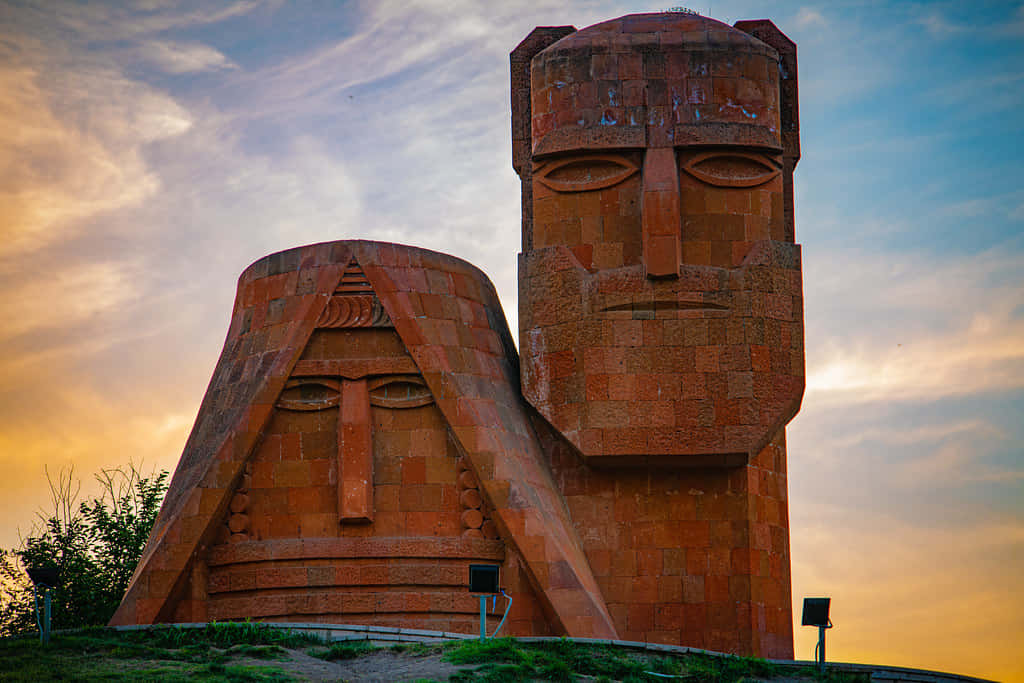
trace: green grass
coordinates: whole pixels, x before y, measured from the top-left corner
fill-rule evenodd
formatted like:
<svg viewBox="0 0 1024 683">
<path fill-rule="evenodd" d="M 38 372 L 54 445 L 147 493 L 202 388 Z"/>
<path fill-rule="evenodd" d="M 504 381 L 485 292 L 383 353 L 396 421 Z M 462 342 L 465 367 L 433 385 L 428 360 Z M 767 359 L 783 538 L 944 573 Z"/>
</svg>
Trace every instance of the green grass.
<svg viewBox="0 0 1024 683">
<path fill-rule="evenodd" d="M 135 631 L 119 631 L 101 628 L 86 629 L 69 634 L 54 635 L 49 645 L 43 647 L 35 637 L 0 639 L 0 681 L 37 681 L 60 680 L 89 681 L 151 681 L 155 679 L 171 681 L 292 681 L 283 670 L 266 666 L 245 666 L 231 661 L 238 658 L 277 660 L 286 658 L 286 647 L 306 646 L 324 641 L 311 636 L 280 630 L 257 624 L 211 624 L 206 627 L 189 629 L 169 627 Z"/>
<path fill-rule="evenodd" d="M 716 683 L 737 683 L 744 680 L 785 676 L 838 683 L 858 683 L 868 681 L 868 676 L 827 672 L 821 677 L 816 670 L 773 664 L 761 659 L 741 657 L 720 657 L 694 654 L 665 656 L 613 647 L 577 643 L 567 640 L 550 641 L 538 643 L 519 643 L 511 639 L 494 639 L 486 641 L 463 641 L 446 647 L 445 660 L 457 665 L 479 665 L 472 669 L 463 669 L 450 679 L 456 683 L 516 681 L 572 681 L 583 675 L 597 681 L 631 683 L 646 683 L 671 680 Z M 650 672 L 674 677 L 668 678 L 650 675 Z"/>
<path fill-rule="evenodd" d="M 288 652 L 284 647 L 277 645 L 262 645 L 240 644 L 229 647 L 225 653 L 229 656 L 242 656 L 262 660 L 281 660 L 288 658 Z"/>
<path fill-rule="evenodd" d="M 390 646 L 389 651 L 400 654 L 406 654 L 412 656 L 424 656 L 438 653 L 443 651 L 445 645 L 441 644 L 405 643 Z"/>
<path fill-rule="evenodd" d="M 604 647 L 578 644 L 565 640 L 522 645 L 511 639 L 496 639 L 486 641 L 464 641 L 445 655 L 445 659 L 455 664 L 481 664 L 474 670 L 465 670 L 452 679 L 459 681 L 528 681 L 532 680 L 571 681 L 576 675 L 603 676 L 611 680 L 634 682 L 651 680 L 642 672 L 653 669 L 661 673 L 676 673 L 672 664 L 659 658 L 645 658 L 631 652 Z"/>
<path fill-rule="evenodd" d="M 286 648 L 297 648 L 309 645 L 324 643 L 322 639 L 316 636 L 272 627 L 266 624 L 244 622 L 240 623 L 228 622 L 220 623 L 214 622 L 202 628 L 184 628 L 168 627 L 143 630 L 121 632 L 127 635 L 139 637 L 143 640 L 153 639 L 166 647 L 172 646 L 177 647 L 193 644 L 199 644 L 223 648 L 241 644 L 260 645 L 274 645 Z"/>
<path fill-rule="evenodd" d="M 573 681 L 582 679 L 602 683 L 648 683 L 659 681 L 726 683 L 786 676 L 824 683 L 867 683 L 868 676 L 780 665 L 754 658 L 656 654 L 639 650 L 575 643 L 566 639 L 524 644 L 511 639 L 466 640 L 435 644 L 400 644 L 384 650 L 364 641 L 326 642 L 316 637 L 254 624 L 212 624 L 204 628 L 185 629 L 169 627 L 130 631 L 95 628 L 54 636 L 49 646 L 42 646 L 36 638 L 0 639 L 0 681 L 180 681 L 277 682 L 294 680 L 276 664 L 289 660 L 288 649 L 300 649 L 326 661 L 352 660 L 381 650 L 408 657 L 441 655 L 444 660 L 462 668 L 448 680 L 457 683 L 498 683 L 522 681 Z M 668 678 L 652 676 L 650 671 L 674 677 Z"/>
</svg>

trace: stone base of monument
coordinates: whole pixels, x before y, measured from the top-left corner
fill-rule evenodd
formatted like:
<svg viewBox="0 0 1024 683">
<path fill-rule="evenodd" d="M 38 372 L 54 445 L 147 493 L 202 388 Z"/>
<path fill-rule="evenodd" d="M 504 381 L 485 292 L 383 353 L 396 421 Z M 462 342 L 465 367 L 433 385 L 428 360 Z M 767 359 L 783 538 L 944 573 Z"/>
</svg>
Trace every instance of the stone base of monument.
<svg viewBox="0 0 1024 683">
<path fill-rule="evenodd" d="M 265 626 L 311 634 L 330 642 L 365 641 L 378 646 L 386 647 L 402 643 L 435 644 L 453 640 L 473 640 L 480 637 L 472 634 L 352 624 L 297 623 L 267 622 Z M 873 683 L 996 683 L 990 680 L 950 673 L 902 667 L 856 663 L 828 662 L 825 667 L 837 672 L 868 674 Z M 619 640 L 553 637 L 519 637 L 514 640 L 523 643 L 567 640 L 581 644 L 604 645 L 649 652 L 675 655 L 698 654 L 716 657 L 734 657 L 735 655 L 690 647 Z M 127 631 L 160 628 L 207 628 L 207 623 L 114 626 L 114 630 Z M 802 660 L 768 659 L 769 663 L 813 669 L 818 666 L 818 662 Z"/>
</svg>

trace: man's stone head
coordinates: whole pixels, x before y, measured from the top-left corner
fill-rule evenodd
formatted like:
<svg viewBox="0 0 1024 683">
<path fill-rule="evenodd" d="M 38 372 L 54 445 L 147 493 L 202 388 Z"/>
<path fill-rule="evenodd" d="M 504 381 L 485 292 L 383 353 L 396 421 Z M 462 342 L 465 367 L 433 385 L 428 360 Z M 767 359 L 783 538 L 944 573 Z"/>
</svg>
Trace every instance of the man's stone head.
<svg viewBox="0 0 1024 683">
<path fill-rule="evenodd" d="M 524 392 L 533 405 L 590 460 L 610 463 L 731 464 L 755 453 L 796 412 L 803 385 L 799 254 L 793 242 L 790 176 L 799 154 L 795 117 L 795 47 L 768 22 L 746 22 L 743 31 L 688 12 L 627 16 L 578 31 L 539 28 L 513 53 L 514 163 L 523 180 L 524 210 L 520 292 Z M 520 63 L 530 57 L 528 88 L 521 78 L 517 93 L 517 51 Z M 784 50 L 784 55 L 750 33 L 758 33 Z"/>
</svg>

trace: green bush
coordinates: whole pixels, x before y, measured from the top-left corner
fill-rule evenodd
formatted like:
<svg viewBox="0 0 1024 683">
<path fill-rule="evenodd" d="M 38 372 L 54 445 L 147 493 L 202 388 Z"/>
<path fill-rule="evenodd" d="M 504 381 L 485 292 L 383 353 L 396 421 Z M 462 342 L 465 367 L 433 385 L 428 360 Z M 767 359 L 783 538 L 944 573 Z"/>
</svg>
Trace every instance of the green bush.
<svg viewBox="0 0 1024 683">
<path fill-rule="evenodd" d="M 142 553 L 167 489 L 167 470 L 144 477 L 133 464 L 126 469 L 103 470 L 95 477 L 101 486 L 101 494 L 76 505 L 80 485 L 72 479 L 73 472 L 61 472 L 55 483 L 48 475 L 54 510 L 49 514 L 39 513 L 39 521 L 17 550 L 0 550 L 0 637 L 34 632 L 37 627 L 33 589 L 19 563 L 26 569 L 57 567 L 62 584 L 52 591 L 52 628 L 59 629 L 106 624 L 118 606 Z"/>
</svg>

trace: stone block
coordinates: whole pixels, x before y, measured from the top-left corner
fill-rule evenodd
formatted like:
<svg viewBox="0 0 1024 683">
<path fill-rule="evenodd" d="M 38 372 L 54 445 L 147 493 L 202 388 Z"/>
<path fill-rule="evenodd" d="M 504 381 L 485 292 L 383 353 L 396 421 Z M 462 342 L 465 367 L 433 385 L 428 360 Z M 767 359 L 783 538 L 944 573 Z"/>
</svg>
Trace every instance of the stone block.
<svg viewBox="0 0 1024 683">
<path fill-rule="evenodd" d="M 799 155 L 794 47 L 757 21 L 730 27 L 698 15 L 670 12 L 619 18 L 581 31 L 566 27 L 538 29 L 512 53 L 514 166 L 524 182 L 524 251 L 520 258 L 520 358 L 515 354 L 493 286 L 472 266 L 449 256 L 404 246 L 355 241 L 311 245 L 262 258 L 243 273 L 225 347 L 143 562 L 113 623 L 142 623 L 162 615 L 291 620 L 358 619 L 375 629 L 413 626 L 474 632 L 476 602 L 464 591 L 468 562 L 501 563 L 504 585 L 516 600 L 507 633 L 629 638 L 764 656 L 792 656 L 784 427 L 797 411 L 803 391 L 803 320 L 799 249 L 793 242 L 791 176 Z M 183 598 L 172 591 L 190 566 L 193 585 Z M 375 641 L 398 635 L 376 629 Z"/>
</svg>

